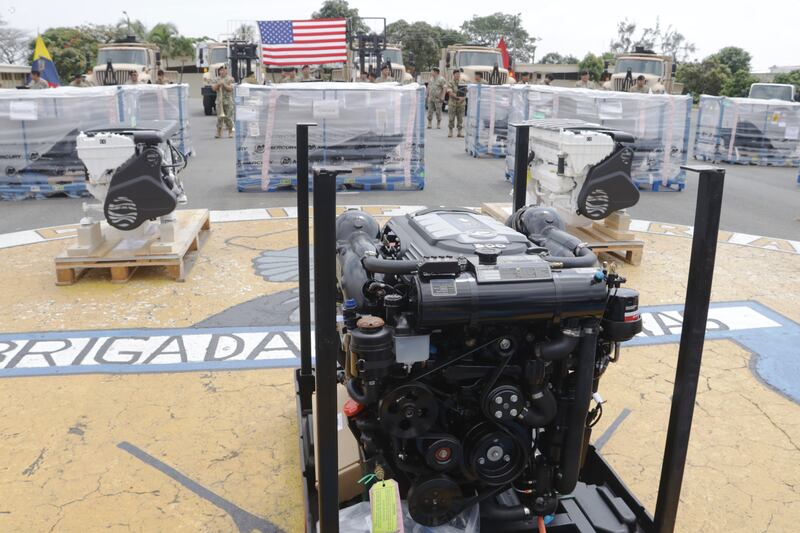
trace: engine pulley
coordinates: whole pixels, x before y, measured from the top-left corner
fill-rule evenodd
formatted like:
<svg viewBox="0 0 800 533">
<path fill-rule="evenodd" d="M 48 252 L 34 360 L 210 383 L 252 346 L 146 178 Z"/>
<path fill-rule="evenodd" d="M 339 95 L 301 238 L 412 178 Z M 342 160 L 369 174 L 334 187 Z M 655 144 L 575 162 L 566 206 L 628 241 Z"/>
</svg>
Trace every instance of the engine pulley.
<svg viewBox="0 0 800 533">
<path fill-rule="evenodd" d="M 510 482 L 521 473 L 525 458 L 523 449 L 519 441 L 510 434 L 497 430 L 489 424 L 484 423 L 477 426 L 471 430 L 466 439 L 467 457 L 467 465 L 475 478 L 489 485 L 500 485 Z"/>
<path fill-rule="evenodd" d="M 396 388 L 388 393 L 381 402 L 380 409 L 380 421 L 385 430 L 394 436 L 401 438 L 416 438 L 428 432 L 434 424 L 438 416 L 438 402 L 428 387 L 415 383 L 410 383 Z"/>
<path fill-rule="evenodd" d="M 437 471 L 445 471 L 450 470 L 458 466 L 461 462 L 462 450 L 460 441 L 454 437 L 442 435 L 437 438 L 430 444 L 425 452 L 425 459 L 428 466 Z"/>
<path fill-rule="evenodd" d="M 438 526 L 452 520 L 463 508 L 463 496 L 459 485 L 453 480 L 446 476 L 442 475 L 417 482 L 410 487 L 407 496 L 410 516 L 419 524 L 430 527 Z"/>
<path fill-rule="evenodd" d="M 497 422 L 508 422 L 516 418 L 523 410 L 525 406 L 521 391 L 518 387 L 511 385 L 501 385 L 494 388 L 484 395 L 484 399 L 482 407 L 487 417 Z"/>
</svg>

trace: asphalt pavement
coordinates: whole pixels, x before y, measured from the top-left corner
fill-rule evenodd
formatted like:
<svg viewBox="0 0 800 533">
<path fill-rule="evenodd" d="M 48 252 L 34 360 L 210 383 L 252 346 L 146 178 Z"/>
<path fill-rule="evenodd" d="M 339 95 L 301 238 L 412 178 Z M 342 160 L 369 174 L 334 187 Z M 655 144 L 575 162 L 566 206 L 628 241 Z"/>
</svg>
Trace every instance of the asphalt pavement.
<svg viewBox="0 0 800 533">
<path fill-rule="evenodd" d="M 339 204 L 369 204 L 455 206 L 479 206 L 483 203 L 511 201 L 511 184 L 504 177 L 505 160 L 501 159 L 473 158 L 465 152 L 463 139 L 449 138 L 444 124 L 442 129 L 426 130 L 426 184 L 423 191 L 394 191 L 344 192 L 337 194 Z M 796 181 L 797 169 L 788 168 L 722 165 L 727 170 L 721 228 L 731 231 L 800 240 L 800 186 Z M 294 206 L 295 200 L 293 192 L 263 193 L 238 193 L 235 183 L 235 155 L 233 138 L 213 139 L 215 117 L 204 117 L 200 99 L 194 97 L 190 100 L 191 118 L 191 131 L 195 153 L 183 175 L 189 201 L 188 208 L 233 209 Z M 86 199 L 51 198 L 43 200 L 27 200 L 19 202 L 0 202 L 0 233 L 43 227 L 76 223 L 81 215 L 81 204 Z M 679 192 L 643 192 L 639 204 L 628 211 L 633 217 L 652 221 L 693 224 L 696 197 L 696 175 L 688 174 L 686 190 Z"/>
</svg>

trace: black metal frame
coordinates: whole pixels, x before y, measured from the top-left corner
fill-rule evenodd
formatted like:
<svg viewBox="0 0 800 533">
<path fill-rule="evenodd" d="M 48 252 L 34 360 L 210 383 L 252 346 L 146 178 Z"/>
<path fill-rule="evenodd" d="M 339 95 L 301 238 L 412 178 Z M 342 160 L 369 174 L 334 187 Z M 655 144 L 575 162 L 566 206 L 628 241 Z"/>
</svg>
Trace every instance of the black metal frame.
<svg viewBox="0 0 800 533">
<path fill-rule="evenodd" d="M 310 344 L 310 298 L 308 228 L 308 124 L 297 124 L 298 210 L 298 242 L 299 248 L 301 320 L 301 368 L 295 373 L 300 434 L 301 464 L 305 481 L 306 531 L 315 532 L 318 517 L 321 533 L 338 533 L 338 460 L 336 418 L 336 364 L 339 347 L 335 324 L 336 300 L 335 245 L 335 170 L 314 169 L 314 219 L 316 351 L 316 372 L 312 371 Z M 593 446 L 589 446 L 580 477 L 582 482 L 607 486 L 630 507 L 636 516 L 638 527 L 645 532 L 671 533 L 674 529 L 686 458 L 703 348 L 715 259 L 725 173 L 723 169 L 705 165 L 681 167 L 700 174 L 684 319 L 677 364 L 673 398 L 655 515 L 654 519 Z M 529 133 L 529 125 L 516 124 L 516 154 L 514 196 L 514 210 L 524 205 Z M 315 466 L 311 418 L 316 413 L 317 441 L 324 444 Z M 311 397 L 316 387 L 318 401 L 316 410 L 312 408 Z"/>
</svg>

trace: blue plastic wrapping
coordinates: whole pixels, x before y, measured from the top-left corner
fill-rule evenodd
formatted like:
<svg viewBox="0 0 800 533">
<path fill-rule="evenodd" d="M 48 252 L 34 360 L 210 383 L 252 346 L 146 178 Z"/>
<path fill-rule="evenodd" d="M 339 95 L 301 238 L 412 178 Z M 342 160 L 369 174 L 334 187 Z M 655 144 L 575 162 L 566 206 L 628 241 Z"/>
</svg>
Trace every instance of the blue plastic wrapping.
<svg viewBox="0 0 800 533">
<path fill-rule="evenodd" d="M 511 88 L 511 109 L 509 117 L 509 124 L 533 119 L 554 118 L 578 119 L 631 133 L 636 137 L 632 177 L 639 187 L 654 190 L 665 188 L 681 190 L 685 183 L 685 173 L 680 168 L 688 159 L 692 98 L 688 95 L 645 94 L 557 87 L 540 85 L 518 85 Z M 513 178 L 514 168 L 514 128 L 510 126 L 508 134 L 509 139 L 506 158 L 506 177 Z"/>
<path fill-rule="evenodd" d="M 70 87 L 33 91 L 9 89 L 0 92 L 0 199 L 20 199 L 32 197 L 45 197 L 60 193 L 72 196 L 86 196 L 84 167 L 76 152 L 75 139 L 80 132 L 105 128 L 150 127 L 175 131 L 172 141 L 185 156 L 193 153 L 187 109 L 188 84 L 176 85 L 138 85 L 78 88 Z"/>
<path fill-rule="evenodd" d="M 296 123 L 312 122 L 318 125 L 309 129 L 310 173 L 315 165 L 348 167 L 353 172 L 337 176 L 339 185 L 364 189 L 403 190 L 423 188 L 425 175 L 424 156 L 424 87 L 416 84 L 402 85 L 391 83 L 376 84 L 360 83 L 289 83 L 273 85 L 241 85 L 236 87 L 236 178 L 238 190 L 243 192 L 276 191 L 296 186 Z"/>
<path fill-rule="evenodd" d="M 511 85 L 504 85 L 469 84 L 468 90 L 465 143 L 467 152 L 475 157 L 486 155 L 501 157 L 506 155 L 507 136 L 509 112 L 511 107 Z"/>
<path fill-rule="evenodd" d="M 800 166 L 800 104 L 781 100 L 767 100 L 743 98 L 733 98 L 701 95 L 694 141 L 694 157 L 699 160 L 730 163 L 781 166 Z"/>
</svg>

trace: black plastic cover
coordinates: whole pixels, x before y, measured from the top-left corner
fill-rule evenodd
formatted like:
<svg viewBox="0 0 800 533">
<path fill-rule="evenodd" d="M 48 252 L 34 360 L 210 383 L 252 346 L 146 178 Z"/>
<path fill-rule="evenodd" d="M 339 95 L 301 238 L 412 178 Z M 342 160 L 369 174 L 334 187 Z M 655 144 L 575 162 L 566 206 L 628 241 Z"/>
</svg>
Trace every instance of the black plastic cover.
<svg viewBox="0 0 800 533">
<path fill-rule="evenodd" d="M 116 173 L 112 177 L 104 205 L 104 216 L 112 227 L 122 230 L 133 230 L 148 220 L 164 216 L 174 211 L 177 206 L 177 195 L 164 182 L 161 177 L 161 166 L 162 160 L 160 152 L 154 148 L 145 148 L 141 153 L 133 156 L 120 166 Z"/>
<path fill-rule="evenodd" d="M 638 189 L 631 179 L 631 168 L 633 156 L 633 149 L 626 147 L 617 151 L 590 170 L 578 196 L 578 213 L 592 220 L 602 220 L 614 212 L 633 206 L 638 202 L 640 194 Z"/>
</svg>

